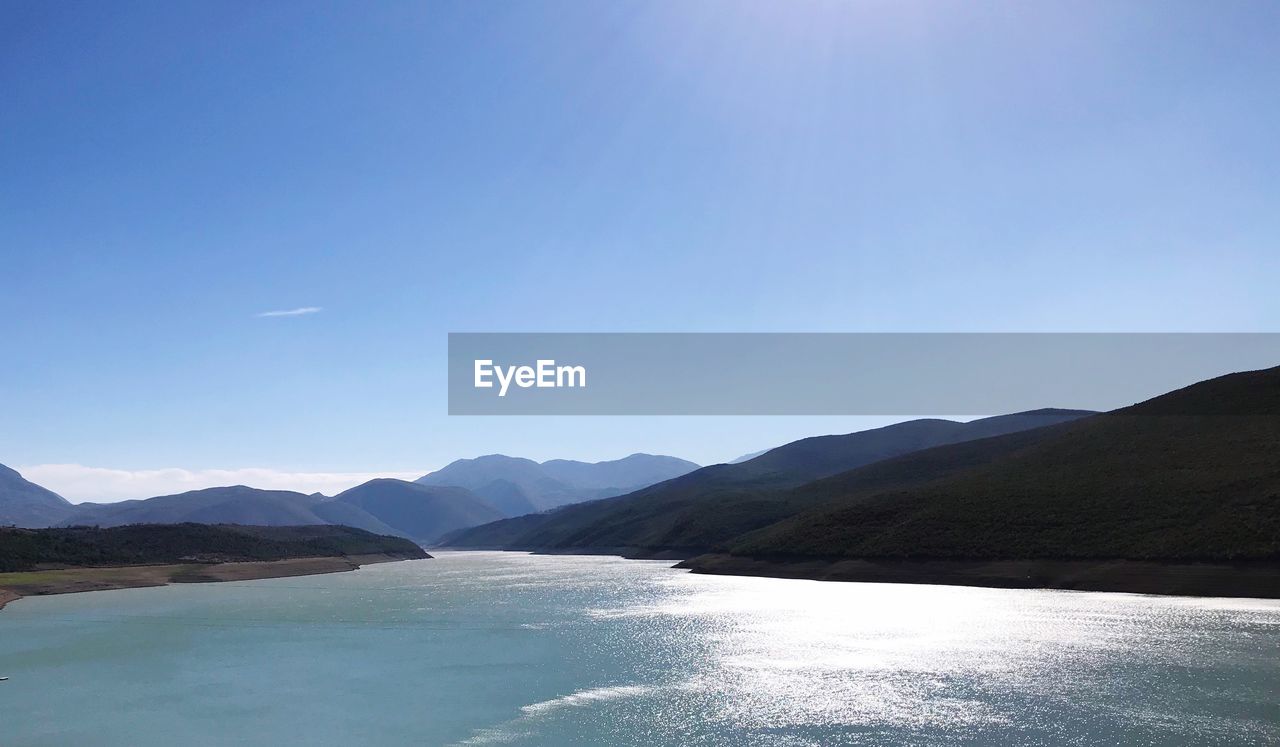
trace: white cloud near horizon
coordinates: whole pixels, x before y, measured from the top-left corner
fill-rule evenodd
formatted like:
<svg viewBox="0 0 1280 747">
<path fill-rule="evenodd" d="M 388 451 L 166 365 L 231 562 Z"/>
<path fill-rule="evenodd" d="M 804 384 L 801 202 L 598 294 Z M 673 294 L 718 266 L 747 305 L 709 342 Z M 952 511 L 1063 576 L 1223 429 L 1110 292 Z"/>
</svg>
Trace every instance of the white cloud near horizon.
<svg viewBox="0 0 1280 747">
<path fill-rule="evenodd" d="M 318 313 L 322 311 L 323 307 L 299 307 L 299 308 L 284 310 L 276 310 L 261 312 L 255 315 L 257 318 L 280 317 L 288 317 L 299 316 Z"/>
<path fill-rule="evenodd" d="M 24 478 L 55 492 L 75 503 L 88 502 L 115 502 L 123 500 L 146 498 L 217 486 L 242 485 L 264 489 L 289 490 L 308 494 L 317 492 L 332 495 L 374 478 L 385 477 L 412 480 L 427 474 L 428 470 L 408 472 L 288 472 L 265 468 L 215 469 L 190 470 L 181 468 L 166 468 L 150 470 L 127 470 L 93 467 L 76 464 L 41 464 L 16 467 Z"/>
</svg>

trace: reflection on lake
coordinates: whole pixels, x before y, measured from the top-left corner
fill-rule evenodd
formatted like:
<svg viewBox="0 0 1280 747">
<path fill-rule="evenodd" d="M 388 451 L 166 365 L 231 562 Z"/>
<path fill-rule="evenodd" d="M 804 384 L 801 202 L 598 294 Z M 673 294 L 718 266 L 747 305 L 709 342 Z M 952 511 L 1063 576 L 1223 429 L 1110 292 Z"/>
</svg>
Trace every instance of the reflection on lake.
<svg viewBox="0 0 1280 747">
<path fill-rule="evenodd" d="M 105 592 L 20 600 L 0 615 L 0 703 L 0 741 L 7 745 L 337 744 L 705 745 L 974 744 L 1280 744 L 1280 602 L 926 586 L 858 584 L 690 575 L 663 562 L 588 556 L 534 556 L 511 553 L 441 553 L 437 559 L 370 566 L 352 574 Z"/>
</svg>

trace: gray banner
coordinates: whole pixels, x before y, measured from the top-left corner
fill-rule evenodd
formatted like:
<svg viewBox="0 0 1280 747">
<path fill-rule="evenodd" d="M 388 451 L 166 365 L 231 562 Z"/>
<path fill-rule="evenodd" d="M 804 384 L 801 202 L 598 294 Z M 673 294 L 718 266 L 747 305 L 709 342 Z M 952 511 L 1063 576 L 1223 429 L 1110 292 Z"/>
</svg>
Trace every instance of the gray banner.
<svg viewBox="0 0 1280 747">
<path fill-rule="evenodd" d="M 1215 334 L 1204 333 L 1138 334 L 1066 333 L 793 333 L 454 333 L 449 335 L 449 414 L 460 415 L 988 415 L 1051 407 L 1108 410 L 1219 375 L 1280 365 L 1280 333 Z"/>
</svg>

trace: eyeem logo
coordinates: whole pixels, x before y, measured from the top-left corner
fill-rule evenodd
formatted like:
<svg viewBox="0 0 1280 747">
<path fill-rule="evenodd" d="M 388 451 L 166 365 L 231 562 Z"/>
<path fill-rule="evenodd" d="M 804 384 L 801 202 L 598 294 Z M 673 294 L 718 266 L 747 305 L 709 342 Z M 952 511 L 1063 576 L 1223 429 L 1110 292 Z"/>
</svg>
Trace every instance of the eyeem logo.
<svg viewBox="0 0 1280 747">
<path fill-rule="evenodd" d="M 504 397 L 512 383 L 521 388 L 586 388 L 586 369 L 582 366 L 557 366 L 555 360 L 543 359 L 537 360 L 535 366 L 501 366 L 488 359 L 475 359 L 474 364 L 474 388 L 494 388 L 496 379 L 499 397 Z"/>
</svg>

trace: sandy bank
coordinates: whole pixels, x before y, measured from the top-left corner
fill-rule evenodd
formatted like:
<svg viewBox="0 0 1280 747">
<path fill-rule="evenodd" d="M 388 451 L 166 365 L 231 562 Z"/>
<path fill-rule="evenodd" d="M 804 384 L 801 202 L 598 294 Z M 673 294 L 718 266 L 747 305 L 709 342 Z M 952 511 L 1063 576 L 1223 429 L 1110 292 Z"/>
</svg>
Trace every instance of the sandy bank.
<svg viewBox="0 0 1280 747">
<path fill-rule="evenodd" d="M 0 609 L 6 603 L 24 596 L 32 596 L 166 585 L 172 583 L 196 583 L 277 578 L 351 571 L 363 565 L 401 560 L 405 558 L 389 555 L 361 555 L 356 556 L 301 558 L 274 561 L 80 568 L 51 569 L 0 574 Z"/>
<path fill-rule="evenodd" d="M 1280 563 L 1202 564 L 1181 564 L 1118 560 L 1104 561 L 1017 560 L 1009 561 L 946 561 L 814 560 L 776 561 L 709 553 L 676 565 L 700 573 L 840 581 L 937 584 L 1005 588 L 1035 588 L 1217 597 L 1280 598 Z"/>
</svg>

